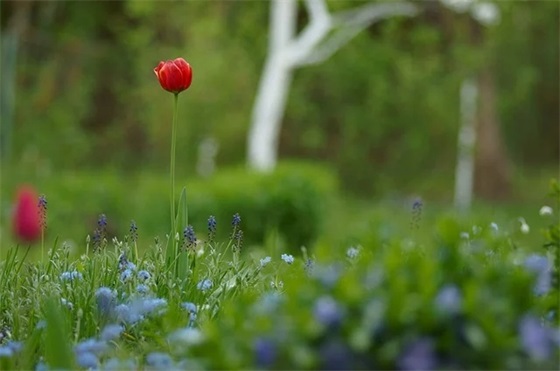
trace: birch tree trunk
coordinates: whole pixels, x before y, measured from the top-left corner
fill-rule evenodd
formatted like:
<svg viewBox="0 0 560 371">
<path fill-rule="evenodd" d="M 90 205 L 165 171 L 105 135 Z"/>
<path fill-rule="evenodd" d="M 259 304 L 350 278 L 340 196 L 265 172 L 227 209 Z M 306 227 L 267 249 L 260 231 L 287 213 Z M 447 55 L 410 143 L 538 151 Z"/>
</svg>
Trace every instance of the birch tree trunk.
<svg viewBox="0 0 560 371">
<path fill-rule="evenodd" d="M 248 166 L 261 171 L 269 171 L 274 169 L 277 161 L 278 143 L 281 125 L 294 69 L 300 66 L 316 64 L 325 60 L 361 31 L 378 20 L 400 15 L 412 16 L 418 11 L 413 4 L 405 2 L 379 3 L 370 3 L 333 14 L 329 14 L 325 0 L 304 0 L 310 21 L 296 37 L 296 27 L 297 5 L 295 0 L 272 0 L 270 10 L 269 49 L 253 108 L 251 125 L 248 135 Z M 331 37 L 327 38 L 332 29 L 335 31 Z"/>
<path fill-rule="evenodd" d="M 474 171 L 474 157 L 476 137 L 476 126 L 477 102 L 478 92 L 476 79 L 465 79 L 462 84 L 460 97 L 461 119 L 461 124 L 458 136 L 458 147 L 455 180 L 455 206 L 462 212 L 469 210 L 472 202 Z"/>
</svg>

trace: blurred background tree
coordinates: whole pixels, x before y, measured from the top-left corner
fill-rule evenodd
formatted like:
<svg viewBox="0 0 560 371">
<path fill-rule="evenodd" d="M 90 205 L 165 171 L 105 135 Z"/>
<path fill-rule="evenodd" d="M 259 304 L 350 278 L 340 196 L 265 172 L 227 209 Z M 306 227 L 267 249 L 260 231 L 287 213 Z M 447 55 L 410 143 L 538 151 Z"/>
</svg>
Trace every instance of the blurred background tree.
<svg viewBox="0 0 560 371">
<path fill-rule="evenodd" d="M 123 174 L 141 171 L 167 172 L 172 99 L 159 88 L 151 70 L 160 60 L 183 56 L 193 65 L 194 77 L 192 86 L 181 101 L 177 175 L 185 177 L 194 175 L 198 145 L 209 137 L 218 141 L 217 168 L 244 163 L 250 115 L 267 49 L 269 3 L 233 1 L 191 2 L 128 1 L 84 2 L 3 1 L 1 5 L 2 29 L 2 167 L 51 176 L 68 169 L 111 169 Z M 479 77 L 489 85 L 483 103 L 495 99 L 495 110 L 487 113 L 503 138 L 502 163 L 497 167 L 514 173 L 557 166 L 559 156 L 558 129 L 559 115 L 558 34 L 560 5 L 556 2 L 495 2 L 501 11 L 500 23 L 488 29 L 475 26 L 467 14 L 457 13 L 438 2 L 419 2 L 423 12 L 413 18 L 394 18 L 372 25 L 323 64 L 296 70 L 280 137 L 279 158 L 303 158 L 329 164 L 335 169 L 345 192 L 371 197 L 420 192 L 446 201 L 452 198 L 458 124 L 460 83 L 483 66 L 490 72 Z M 355 2 L 327 1 L 331 12 L 357 6 Z M 298 31 L 304 27 L 308 17 L 302 2 L 298 4 Z M 477 186 L 479 195 L 494 198 L 508 193 Z M 13 75 L 6 70 L 13 59 Z"/>
</svg>

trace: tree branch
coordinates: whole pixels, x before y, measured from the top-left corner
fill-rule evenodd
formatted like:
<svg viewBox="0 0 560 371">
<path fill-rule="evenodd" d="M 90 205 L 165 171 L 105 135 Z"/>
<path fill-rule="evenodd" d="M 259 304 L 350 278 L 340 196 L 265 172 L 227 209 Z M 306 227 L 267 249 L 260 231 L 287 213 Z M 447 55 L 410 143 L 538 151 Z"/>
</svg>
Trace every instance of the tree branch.
<svg viewBox="0 0 560 371">
<path fill-rule="evenodd" d="M 417 7 L 413 4 L 408 2 L 392 2 L 388 3 L 371 3 L 349 10 L 339 12 L 333 16 L 333 20 L 334 26 L 347 26 L 358 25 L 362 26 L 366 23 L 368 25 L 385 18 L 401 15 L 408 16 L 414 16 L 418 11 Z"/>
<path fill-rule="evenodd" d="M 350 10 L 340 12 L 332 16 L 332 25 L 337 28 L 333 35 L 329 37 L 326 41 L 318 45 L 303 58 L 298 61 L 298 66 L 318 64 L 326 60 L 359 33 L 372 24 L 380 20 L 391 17 L 400 15 L 407 16 L 414 16 L 418 11 L 416 6 L 410 3 L 404 2 L 398 3 L 379 3 L 369 4 Z"/>
<path fill-rule="evenodd" d="M 290 44 L 287 51 L 288 62 L 294 66 L 307 57 L 329 32 L 332 26 L 331 18 L 326 5 L 325 0 L 306 0 L 305 3 L 310 19 L 309 23 L 305 28 Z"/>
</svg>

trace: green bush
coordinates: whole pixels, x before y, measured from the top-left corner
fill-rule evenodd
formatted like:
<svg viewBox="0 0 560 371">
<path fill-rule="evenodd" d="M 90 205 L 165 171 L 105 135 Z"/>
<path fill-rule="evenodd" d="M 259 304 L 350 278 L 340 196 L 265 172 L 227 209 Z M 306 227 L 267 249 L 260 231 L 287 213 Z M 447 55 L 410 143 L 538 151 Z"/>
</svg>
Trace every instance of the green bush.
<svg viewBox="0 0 560 371">
<path fill-rule="evenodd" d="M 302 245 L 308 246 L 316 240 L 324 224 L 328 203 L 336 190 L 336 182 L 334 176 L 327 170 L 318 166 L 299 163 L 280 164 L 274 172 L 265 174 L 253 172 L 243 168 L 237 168 L 221 171 L 208 180 L 197 180 L 187 184 L 187 198 L 189 210 L 189 221 L 199 233 L 207 230 L 206 222 L 210 214 L 214 215 L 218 222 L 218 235 L 224 237 L 231 233 L 230 223 L 234 214 L 239 213 L 242 220 L 241 226 L 245 244 L 260 244 L 266 239 L 268 234 L 276 232 L 280 240 L 285 243 L 288 250 L 297 251 Z"/>
</svg>

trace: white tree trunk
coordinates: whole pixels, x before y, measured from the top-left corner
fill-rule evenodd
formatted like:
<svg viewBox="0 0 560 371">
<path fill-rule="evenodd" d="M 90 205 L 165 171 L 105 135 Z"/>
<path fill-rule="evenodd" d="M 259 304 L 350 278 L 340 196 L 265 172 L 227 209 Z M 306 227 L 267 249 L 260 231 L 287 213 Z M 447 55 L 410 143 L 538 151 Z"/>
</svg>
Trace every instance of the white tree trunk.
<svg viewBox="0 0 560 371">
<path fill-rule="evenodd" d="M 476 133 L 475 124 L 477 109 L 477 104 L 478 91 L 476 83 L 473 79 L 467 79 L 462 82 L 460 98 L 461 122 L 458 137 L 458 146 L 455 181 L 455 205 L 459 210 L 464 212 L 469 210 L 471 205 L 473 190 L 474 169 Z"/>
<path fill-rule="evenodd" d="M 269 38 L 269 50 L 253 108 L 251 127 L 248 134 L 248 163 L 251 168 L 261 171 L 272 171 L 276 164 L 280 129 L 293 72 L 299 66 L 318 63 L 328 58 L 353 37 L 375 21 L 393 16 L 402 15 L 413 16 L 416 12 L 416 8 L 413 4 L 404 2 L 382 3 L 374 3 L 330 16 L 324 0 L 306 0 L 305 2 L 310 21 L 303 31 L 295 38 L 295 32 L 297 9 L 295 0 L 273 0 L 271 4 Z M 322 42 L 333 28 L 338 29 L 331 41 Z"/>
</svg>

